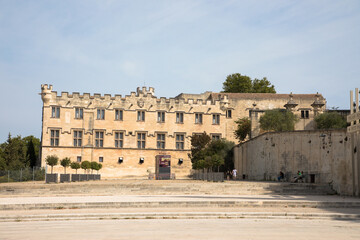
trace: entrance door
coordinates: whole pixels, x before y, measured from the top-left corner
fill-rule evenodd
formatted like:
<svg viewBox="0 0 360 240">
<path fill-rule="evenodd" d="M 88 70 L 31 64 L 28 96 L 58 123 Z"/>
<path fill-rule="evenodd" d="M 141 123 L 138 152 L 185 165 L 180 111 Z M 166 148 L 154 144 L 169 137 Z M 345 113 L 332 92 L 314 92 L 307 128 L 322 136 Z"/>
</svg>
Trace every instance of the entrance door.
<svg viewBox="0 0 360 240">
<path fill-rule="evenodd" d="M 161 180 L 165 180 L 170 179 L 171 175 L 171 156 L 169 155 L 157 155 L 156 158 L 156 179 Z"/>
</svg>

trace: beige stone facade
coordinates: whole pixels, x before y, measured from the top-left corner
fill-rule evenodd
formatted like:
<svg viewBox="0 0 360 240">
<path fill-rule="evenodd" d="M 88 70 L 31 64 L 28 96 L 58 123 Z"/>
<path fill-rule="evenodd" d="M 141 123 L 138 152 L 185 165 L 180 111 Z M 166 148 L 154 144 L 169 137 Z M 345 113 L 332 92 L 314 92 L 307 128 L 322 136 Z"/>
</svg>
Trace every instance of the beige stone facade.
<svg viewBox="0 0 360 240">
<path fill-rule="evenodd" d="M 42 137 L 42 145 L 41 160 L 44 167 L 46 155 L 56 154 L 59 158 L 70 157 L 72 161 L 95 161 L 103 163 L 102 176 L 106 178 L 139 177 L 145 177 L 155 172 L 155 156 L 160 155 L 171 155 L 171 171 L 178 178 L 189 176 L 191 169 L 191 162 L 188 155 L 191 147 L 190 139 L 193 134 L 207 132 L 213 139 L 224 138 L 236 142 L 233 132 L 236 128 L 235 119 L 251 116 L 253 128 L 253 137 L 259 133 L 258 122 L 260 116 L 264 110 L 279 108 L 290 108 L 300 119 L 296 126 L 296 130 L 313 129 L 313 118 L 317 111 L 323 111 L 325 102 L 321 95 L 313 94 L 257 94 L 223 93 L 182 94 L 170 99 L 155 97 L 153 88 L 138 88 L 137 91 L 125 96 L 117 95 L 84 94 L 63 92 L 58 96 L 57 92 L 52 90 L 52 85 L 41 85 L 41 94 L 43 102 Z M 58 166 L 54 171 L 63 172 L 62 168 Z"/>
</svg>

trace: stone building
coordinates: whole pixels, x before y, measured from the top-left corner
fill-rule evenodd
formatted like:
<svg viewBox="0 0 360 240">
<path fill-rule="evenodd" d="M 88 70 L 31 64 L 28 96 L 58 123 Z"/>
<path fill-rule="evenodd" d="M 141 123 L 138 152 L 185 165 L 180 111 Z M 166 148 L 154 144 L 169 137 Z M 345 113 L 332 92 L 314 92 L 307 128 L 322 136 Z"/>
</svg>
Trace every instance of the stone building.
<svg viewBox="0 0 360 240">
<path fill-rule="evenodd" d="M 125 96 L 117 95 L 84 94 L 63 92 L 58 96 L 57 92 L 53 90 L 52 85 L 43 84 L 41 88 L 41 95 L 43 102 L 42 137 L 41 163 L 44 167 L 46 156 L 56 154 L 59 158 L 70 157 L 72 161 L 95 161 L 103 163 L 102 176 L 106 178 L 137 177 L 145 177 L 156 171 L 156 156 L 168 156 L 171 160 L 171 171 L 178 179 L 189 175 L 191 168 L 191 162 L 188 155 L 191 148 L 191 136 L 205 132 L 213 139 L 223 138 L 236 142 L 234 131 L 236 127 L 235 120 L 244 117 L 250 117 L 252 121 L 252 137 L 259 134 L 259 117 L 265 110 L 277 108 L 286 108 L 294 112 L 300 119 L 296 125 L 296 130 L 313 129 L 313 119 L 317 112 L 325 110 L 325 100 L 320 94 L 283 94 L 249 93 L 217 93 L 207 92 L 200 94 L 181 94 L 173 98 L 155 97 L 153 88 L 138 88 L 137 91 Z M 58 166 L 55 170 L 61 172 L 62 168 Z"/>
</svg>

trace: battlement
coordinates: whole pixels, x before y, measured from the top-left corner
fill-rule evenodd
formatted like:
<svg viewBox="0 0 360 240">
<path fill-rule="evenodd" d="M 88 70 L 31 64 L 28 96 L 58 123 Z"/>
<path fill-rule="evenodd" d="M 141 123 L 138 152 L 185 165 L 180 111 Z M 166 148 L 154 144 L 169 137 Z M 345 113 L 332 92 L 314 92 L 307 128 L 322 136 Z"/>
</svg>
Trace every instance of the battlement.
<svg viewBox="0 0 360 240">
<path fill-rule="evenodd" d="M 191 98 L 182 98 L 178 96 L 174 98 L 168 98 L 162 97 L 158 98 L 154 96 L 154 88 L 150 87 L 141 87 L 143 88 L 138 87 L 136 92 L 132 92 L 124 97 L 121 95 L 116 94 L 115 96 L 111 96 L 111 94 L 106 94 L 102 95 L 98 93 L 94 93 L 92 96 L 90 93 L 83 93 L 82 95 L 78 92 L 69 93 L 67 92 L 62 92 L 58 95 L 57 91 L 53 91 L 52 85 L 43 84 L 41 87 L 42 93 L 42 97 L 44 104 L 48 104 L 52 100 L 51 104 L 62 105 L 62 102 L 68 105 L 74 102 L 79 105 L 79 102 L 83 101 L 87 101 L 94 100 L 99 103 L 103 103 L 104 104 L 109 101 L 116 103 L 122 104 L 126 102 L 132 103 L 134 105 L 140 99 L 145 100 L 145 104 L 153 105 L 155 104 L 159 105 L 164 104 L 176 105 L 181 106 L 185 105 L 194 106 L 220 106 L 220 104 L 228 104 L 228 100 L 226 96 L 220 99 L 213 99 L 199 98 L 195 99 Z M 194 94 L 193 96 L 198 97 L 203 95 L 198 95 Z M 205 93 L 208 95 L 210 92 Z"/>
</svg>

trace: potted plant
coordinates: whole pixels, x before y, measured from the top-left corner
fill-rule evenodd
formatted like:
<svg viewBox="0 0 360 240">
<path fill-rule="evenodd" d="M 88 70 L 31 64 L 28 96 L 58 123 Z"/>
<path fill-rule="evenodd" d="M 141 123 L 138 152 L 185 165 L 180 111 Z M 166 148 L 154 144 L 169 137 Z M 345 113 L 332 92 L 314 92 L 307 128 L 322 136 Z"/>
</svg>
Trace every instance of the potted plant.
<svg viewBox="0 0 360 240">
<path fill-rule="evenodd" d="M 91 168 L 91 163 L 88 161 L 85 161 L 81 162 L 81 168 L 84 169 L 84 174 L 80 176 L 80 181 L 84 181 L 89 180 L 89 178 L 87 174 L 86 175 L 87 170 Z"/>
<path fill-rule="evenodd" d="M 80 164 L 77 162 L 72 162 L 70 165 L 71 168 L 76 170 L 76 174 L 72 174 L 71 176 L 71 180 L 72 182 L 79 181 L 80 181 L 80 174 L 77 174 L 77 170 L 80 169 Z"/>
<path fill-rule="evenodd" d="M 45 160 L 47 164 L 47 165 L 51 166 L 51 174 L 46 173 L 46 183 L 50 183 L 53 182 L 57 183 L 58 178 L 58 174 L 56 172 L 54 175 L 53 171 L 53 167 L 58 164 L 58 160 L 59 160 L 57 156 L 55 155 L 48 155 Z"/>
<path fill-rule="evenodd" d="M 60 182 L 70 182 L 70 174 L 66 174 L 66 168 L 70 166 L 71 162 L 70 158 L 67 157 L 65 158 L 60 161 L 60 165 L 64 167 L 64 174 L 60 174 Z"/>
</svg>

